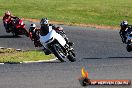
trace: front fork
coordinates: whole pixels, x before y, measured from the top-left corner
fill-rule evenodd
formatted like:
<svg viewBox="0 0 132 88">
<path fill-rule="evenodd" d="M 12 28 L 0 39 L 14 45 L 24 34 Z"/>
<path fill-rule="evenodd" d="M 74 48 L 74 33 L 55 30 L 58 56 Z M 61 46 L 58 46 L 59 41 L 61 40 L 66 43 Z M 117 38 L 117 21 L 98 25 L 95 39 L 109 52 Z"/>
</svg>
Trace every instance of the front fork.
<svg viewBox="0 0 132 88">
<path fill-rule="evenodd" d="M 64 47 L 65 47 L 65 50 L 67 54 L 72 51 L 74 51 L 73 47 L 72 49 L 67 43 Z"/>
</svg>

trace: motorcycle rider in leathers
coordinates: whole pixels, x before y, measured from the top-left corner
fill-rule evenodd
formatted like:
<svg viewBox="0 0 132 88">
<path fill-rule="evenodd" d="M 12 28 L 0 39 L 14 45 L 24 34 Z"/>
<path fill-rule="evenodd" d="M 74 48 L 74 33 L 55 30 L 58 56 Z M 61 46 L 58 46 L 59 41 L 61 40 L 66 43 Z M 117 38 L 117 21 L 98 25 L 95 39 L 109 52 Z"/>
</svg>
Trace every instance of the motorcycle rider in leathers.
<svg viewBox="0 0 132 88">
<path fill-rule="evenodd" d="M 40 30 L 40 35 L 45 35 L 49 32 L 48 31 L 49 26 L 52 26 L 52 30 L 53 29 L 58 33 L 65 39 L 66 43 L 70 45 L 71 47 L 73 44 L 73 43 L 69 41 L 67 37 L 66 36 L 65 32 L 64 32 L 62 27 L 56 27 L 55 25 L 51 24 L 48 23 L 49 20 L 46 18 L 42 18 L 40 22 L 41 27 Z"/>
<path fill-rule="evenodd" d="M 36 24 L 31 24 L 29 30 L 29 35 L 30 39 L 34 42 L 35 47 L 42 47 L 42 43 L 41 45 L 39 38 L 40 40 L 39 34 L 39 30 L 40 29 L 36 28 Z"/>
<path fill-rule="evenodd" d="M 119 33 L 122 39 L 122 42 L 125 43 L 126 43 L 126 39 L 127 37 L 126 36 L 128 28 L 128 26 L 129 26 L 127 21 L 122 21 L 120 25 L 121 28 Z"/>
<path fill-rule="evenodd" d="M 55 27 L 55 25 L 51 24 L 48 23 L 49 20 L 46 18 L 42 18 L 40 22 L 41 27 L 40 28 L 40 35 L 43 36 L 47 35 L 49 31 L 49 26 L 52 26 L 52 30 L 53 29 L 63 37 L 68 45 L 71 46 L 74 44 L 71 42 L 69 42 L 68 38 L 66 36 L 65 32 L 64 32 L 62 27 Z M 44 48 L 45 51 L 43 51 L 47 53 L 49 52 L 45 49 L 47 48 Z"/>
<path fill-rule="evenodd" d="M 3 23 L 7 33 L 11 32 L 9 30 L 9 28 L 11 25 L 12 18 L 15 19 L 18 17 L 12 15 L 10 12 L 11 11 L 9 11 L 5 12 L 5 15 L 3 17 Z"/>
</svg>

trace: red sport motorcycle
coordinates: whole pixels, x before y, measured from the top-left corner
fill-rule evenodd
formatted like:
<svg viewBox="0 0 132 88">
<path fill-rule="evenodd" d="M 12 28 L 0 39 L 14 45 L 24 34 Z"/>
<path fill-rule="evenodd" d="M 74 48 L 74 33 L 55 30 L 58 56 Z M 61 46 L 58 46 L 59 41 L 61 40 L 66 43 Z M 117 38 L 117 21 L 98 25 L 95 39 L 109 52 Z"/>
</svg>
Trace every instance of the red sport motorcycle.
<svg viewBox="0 0 132 88">
<path fill-rule="evenodd" d="M 12 19 L 10 23 L 9 29 L 9 33 L 10 32 L 14 35 L 12 36 L 24 35 L 28 37 L 29 37 L 29 34 L 26 28 L 25 29 L 25 25 L 23 21 L 23 20 L 17 17 L 17 18 Z"/>
</svg>

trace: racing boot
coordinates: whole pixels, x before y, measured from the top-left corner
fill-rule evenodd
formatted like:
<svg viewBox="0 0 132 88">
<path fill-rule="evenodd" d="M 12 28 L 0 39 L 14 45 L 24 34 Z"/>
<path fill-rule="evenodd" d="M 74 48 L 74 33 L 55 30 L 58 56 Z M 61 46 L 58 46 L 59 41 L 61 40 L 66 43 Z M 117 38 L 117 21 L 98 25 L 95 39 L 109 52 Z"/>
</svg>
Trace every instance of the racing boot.
<svg viewBox="0 0 132 88">
<path fill-rule="evenodd" d="M 48 55 L 52 53 L 47 49 L 44 47 L 43 52 L 44 50 L 45 55 Z"/>
<path fill-rule="evenodd" d="M 122 42 L 126 44 L 126 39 L 128 39 L 124 36 L 122 40 Z"/>
<path fill-rule="evenodd" d="M 35 48 L 36 47 L 42 47 L 42 45 L 40 41 L 38 40 L 34 41 Z"/>
</svg>

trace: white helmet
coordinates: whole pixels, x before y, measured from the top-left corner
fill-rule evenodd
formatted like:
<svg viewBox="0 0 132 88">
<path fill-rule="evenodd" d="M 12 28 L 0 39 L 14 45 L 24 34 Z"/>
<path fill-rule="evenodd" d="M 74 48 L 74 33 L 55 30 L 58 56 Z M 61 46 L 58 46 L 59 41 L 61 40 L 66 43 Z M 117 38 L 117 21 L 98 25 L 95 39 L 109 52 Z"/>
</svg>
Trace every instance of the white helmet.
<svg viewBox="0 0 132 88">
<path fill-rule="evenodd" d="M 36 24 L 31 24 L 30 27 L 35 28 L 36 26 Z"/>
</svg>

